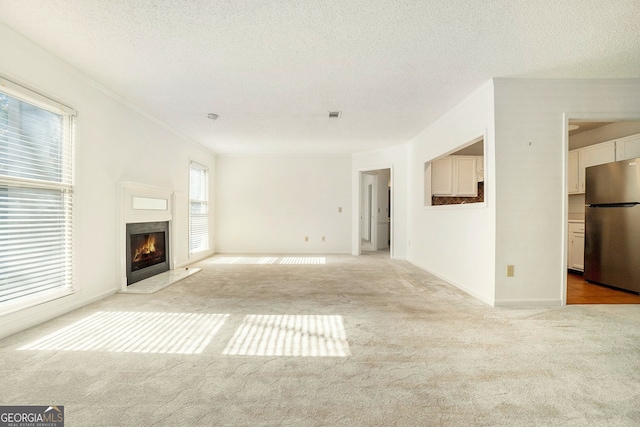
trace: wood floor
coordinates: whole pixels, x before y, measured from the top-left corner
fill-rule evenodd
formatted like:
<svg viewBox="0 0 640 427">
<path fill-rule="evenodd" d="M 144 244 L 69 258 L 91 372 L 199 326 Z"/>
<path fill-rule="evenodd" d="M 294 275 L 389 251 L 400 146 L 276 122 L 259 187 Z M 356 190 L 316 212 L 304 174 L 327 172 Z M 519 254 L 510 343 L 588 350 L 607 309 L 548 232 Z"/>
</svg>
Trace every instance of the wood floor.
<svg viewBox="0 0 640 427">
<path fill-rule="evenodd" d="M 567 304 L 640 304 L 640 296 L 636 294 L 617 290 L 603 286 L 592 284 L 585 281 L 582 275 L 569 272 L 567 279 Z"/>
</svg>

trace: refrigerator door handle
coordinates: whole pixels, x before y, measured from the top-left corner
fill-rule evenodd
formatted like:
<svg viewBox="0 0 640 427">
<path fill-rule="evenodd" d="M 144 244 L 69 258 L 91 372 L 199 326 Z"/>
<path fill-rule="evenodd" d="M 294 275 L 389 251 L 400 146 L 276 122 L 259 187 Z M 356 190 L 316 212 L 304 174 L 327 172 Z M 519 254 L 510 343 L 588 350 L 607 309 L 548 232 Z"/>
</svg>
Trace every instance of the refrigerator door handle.
<svg viewBox="0 0 640 427">
<path fill-rule="evenodd" d="M 625 203 L 613 204 L 593 205 L 587 205 L 591 208 L 631 208 L 639 204 L 640 204 L 639 202 L 634 202 L 630 203 Z"/>
</svg>

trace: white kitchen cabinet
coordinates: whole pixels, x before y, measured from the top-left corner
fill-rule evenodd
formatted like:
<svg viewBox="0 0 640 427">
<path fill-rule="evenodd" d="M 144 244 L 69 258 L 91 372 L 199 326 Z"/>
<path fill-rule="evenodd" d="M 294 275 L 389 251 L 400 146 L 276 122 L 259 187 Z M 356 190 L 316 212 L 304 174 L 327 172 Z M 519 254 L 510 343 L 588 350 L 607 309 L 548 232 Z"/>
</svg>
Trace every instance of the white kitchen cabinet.
<svg viewBox="0 0 640 427">
<path fill-rule="evenodd" d="M 568 194 L 577 194 L 579 191 L 579 173 L 578 171 L 579 167 L 578 150 L 573 150 L 568 153 Z"/>
<path fill-rule="evenodd" d="M 484 182 L 484 156 L 478 156 L 476 157 L 477 165 L 477 182 Z"/>
<path fill-rule="evenodd" d="M 616 141 L 610 141 L 585 147 L 577 150 L 573 150 L 569 152 L 569 183 L 568 194 L 579 194 L 585 192 L 585 171 L 587 167 L 616 161 Z M 575 175 L 575 168 L 573 171 L 571 167 L 575 167 L 575 157 L 577 152 L 577 192 L 572 186 Z"/>
<path fill-rule="evenodd" d="M 477 197 L 477 156 L 446 156 L 446 157 L 433 161 L 431 168 L 431 191 L 433 196 L 446 196 Z"/>
<path fill-rule="evenodd" d="M 587 167 L 598 165 L 615 161 L 615 141 L 608 142 L 597 144 L 580 149 L 578 153 L 579 155 L 579 192 L 584 193 L 585 191 L 585 171 Z"/>
<path fill-rule="evenodd" d="M 449 196 L 453 195 L 453 160 L 451 155 L 443 158 L 433 161 L 431 165 L 431 191 L 434 196 Z"/>
<path fill-rule="evenodd" d="M 455 178 L 454 187 L 455 196 L 472 197 L 477 197 L 477 158 L 474 156 L 454 156 L 454 180 Z"/>
<path fill-rule="evenodd" d="M 616 160 L 623 160 L 640 157 L 640 134 L 636 134 L 622 138 L 616 141 Z"/>
<path fill-rule="evenodd" d="M 584 222 L 570 222 L 568 228 L 569 231 L 568 236 L 568 263 L 567 267 L 570 269 L 580 271 L 584 271 L 584 251 L 585 233 Z"/>
</svg>

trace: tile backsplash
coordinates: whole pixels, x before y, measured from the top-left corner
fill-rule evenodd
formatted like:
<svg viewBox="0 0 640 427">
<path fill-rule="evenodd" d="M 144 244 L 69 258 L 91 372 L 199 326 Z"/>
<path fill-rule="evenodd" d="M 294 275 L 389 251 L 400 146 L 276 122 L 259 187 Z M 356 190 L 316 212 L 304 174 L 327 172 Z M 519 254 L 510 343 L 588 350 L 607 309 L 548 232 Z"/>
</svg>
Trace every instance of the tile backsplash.
<svg viewBox="0 0 640 427">
<path fill-rule="evenodd" d="M 478 195 L 475 197 L 460 197 L 438 196 L 432 196 L 432 206 L 441 205 L 463 204 L 474 203 L 482 203 L 484 200 L 484 182 L 478 182 Z"/>
</svg>

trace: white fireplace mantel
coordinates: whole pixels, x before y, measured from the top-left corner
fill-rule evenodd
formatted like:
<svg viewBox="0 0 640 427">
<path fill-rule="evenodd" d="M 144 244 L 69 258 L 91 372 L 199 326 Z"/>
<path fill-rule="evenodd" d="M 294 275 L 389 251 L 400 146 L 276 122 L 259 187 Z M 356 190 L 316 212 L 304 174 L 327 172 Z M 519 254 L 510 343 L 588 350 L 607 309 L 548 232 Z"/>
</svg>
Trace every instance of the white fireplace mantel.
<svg viewBox="0 0 640 427">
<path fill-rule="evenodd" d="M 120 182 L 118 186 L 119 217 L 118 222 L 118 240 L 117 261 L 119 282 L 117 288 L 123 291 L 127 289 L 126 268 L 126 224 L 131 223 L 158 222 L 169 221 L 169 249 L 170 255 L 169 268 L 173 269 L 176 264 L 175 241 L 175 235 L 173 223 L 175 200 L 175 194 L 173 190 L 161 188 L 130 182 Z"/>
</svg>

